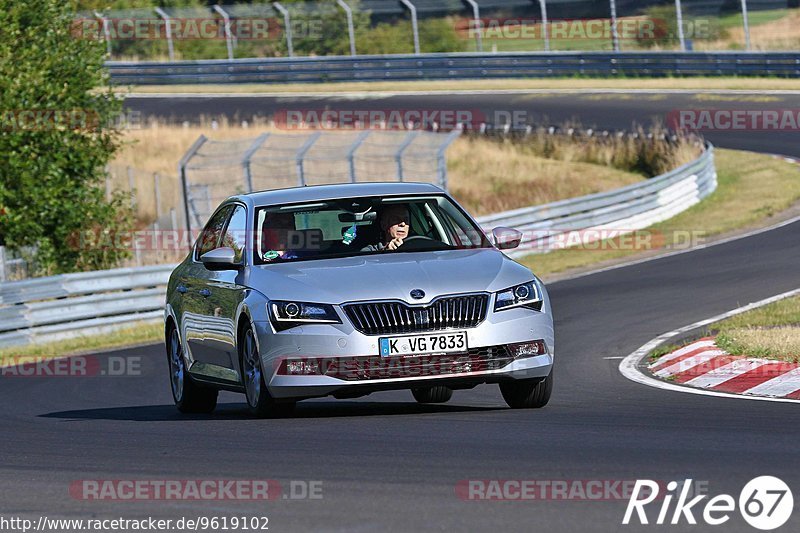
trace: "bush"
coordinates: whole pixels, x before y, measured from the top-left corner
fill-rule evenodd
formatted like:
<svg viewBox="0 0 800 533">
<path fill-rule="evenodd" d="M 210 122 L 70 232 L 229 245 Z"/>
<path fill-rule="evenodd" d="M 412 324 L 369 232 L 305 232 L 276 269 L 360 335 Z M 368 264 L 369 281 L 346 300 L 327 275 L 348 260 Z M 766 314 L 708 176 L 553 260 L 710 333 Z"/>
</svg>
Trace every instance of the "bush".
<svg viewBox="0 0 800 533">
<path fill-rule="evenodd" d="M 544 127 L 534 130 L 529 134 L 491 135 L 498 142 L 505 143 L 509 142 L 518 144 L 520 148 L 538 156 L 563 161 L 590 163 L 608 166 L 621 170 L 640 174 L 649 177 L 660 175 L 694 159 L 700 155 L 701 149 L 700 139 L 694 136 L 680 133 L 670 136 L 662 126 L 657 124 L 647 130 L 637 127 L 633 135 L 584 135 L 579 127 L 573 127 L 578 133 L 571 135 L 562 132 L 570 126 L 564 126 L 561 133 L 550 134 Z"/>
<path fill-rule="evenodd" d="M 119 145 L 119 134 L 113 124 L 121 108 L 121 101 L 108 89 L 99 89 L 107 82 L 103 65 L 105 48 L 103 43 L 74 38 L 71 32 L 73 14 L 69 6 L 59 0 L 0 0 L 0 72 L 0 107 L 3 111 L 0 133 L 0 152 L 4 159 L 0 172 L 0 243 L 15 249 L 33 246 L 37 251 L 35 261 L 43 274 L 111 267 L 128 254 L 120 250 L 85 250 L 75 242 L 77 233 L 93 227 L 111 231 L 128 228 L 129 214 L 120 195 L 107 203 L 103 183 L 105 166 Z"/>
<path fill-rule="evenodd" d="M 664 48 L 679 47 L 679 35 L 676 10 L 674 4 L 648 7 L 645 11 L 648 18 L 656 22 L 655 38 L 642 38 L 637 40 L 637 46 L 644 48 L 659 47 Z M 727 32 L 719 24 L 718 20 L 706 17 L 702 19 L 702 28 L 697 25 L 697 21 L 689 14 L 684 5 L 683 12 L 683 25 L 685 32 L 685 39 L 690 40 L 717 40 L 727 37 Z"/>
</svg>

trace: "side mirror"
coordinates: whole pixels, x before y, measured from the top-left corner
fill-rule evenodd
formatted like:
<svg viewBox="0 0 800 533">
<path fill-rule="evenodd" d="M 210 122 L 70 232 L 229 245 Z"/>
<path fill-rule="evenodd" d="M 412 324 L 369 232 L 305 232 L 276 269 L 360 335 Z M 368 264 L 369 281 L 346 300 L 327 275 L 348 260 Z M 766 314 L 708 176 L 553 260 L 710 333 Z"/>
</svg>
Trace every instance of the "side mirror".
<svg viewBox="0 0 800 533">
<path fill-rule="evenodd" d="M 215 271 L 228 270 L 236 270 L 241 266 L 235 263 L 235 251 L 229 247 L 220 247 L 203 254 L 200 259 L 204 266 L 209 270 Z"/>
<path fill-rule="evenodd" d="M 517 248 L 520 244 L 523 236 L 523 233 L 515 229 L 501 226 L 493 229 L 492 234 L 496 247 L 501 250 Z"/>
</svg>

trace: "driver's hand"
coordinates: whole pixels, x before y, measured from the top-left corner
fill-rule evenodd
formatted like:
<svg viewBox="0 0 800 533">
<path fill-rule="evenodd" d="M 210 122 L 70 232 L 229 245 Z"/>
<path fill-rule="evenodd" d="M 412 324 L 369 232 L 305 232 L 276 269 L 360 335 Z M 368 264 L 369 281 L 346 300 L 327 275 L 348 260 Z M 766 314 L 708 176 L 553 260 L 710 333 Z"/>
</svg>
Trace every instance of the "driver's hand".
<svg viewBox="0 0 800 533">
<path fill-rule="evenodd" d="M 388 243 L 386 249 L 391 250 L 395 250 L 403 244 L 403 239 L 398 238 L 394 238 L 393 240 Z"/>
</svg>

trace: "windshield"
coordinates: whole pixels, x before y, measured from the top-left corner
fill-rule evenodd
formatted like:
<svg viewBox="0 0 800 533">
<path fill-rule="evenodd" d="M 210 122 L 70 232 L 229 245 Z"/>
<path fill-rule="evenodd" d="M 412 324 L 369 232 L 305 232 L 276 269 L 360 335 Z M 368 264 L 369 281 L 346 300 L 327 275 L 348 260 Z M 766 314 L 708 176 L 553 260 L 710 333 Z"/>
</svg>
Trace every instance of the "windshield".
<svg viewBox="0 0 800 533">
<path fill-rule="evenodd" d="M 361 197 L 281 206 L 262 207 L 255 211 L 256 244 L 253 263 L 259 264 L 386 253 L 397 253 L 492 247 L 484 233 L 467 218 L 462 210 L 444 195 L 427 195 L 390 198 Z"/>
</svg>

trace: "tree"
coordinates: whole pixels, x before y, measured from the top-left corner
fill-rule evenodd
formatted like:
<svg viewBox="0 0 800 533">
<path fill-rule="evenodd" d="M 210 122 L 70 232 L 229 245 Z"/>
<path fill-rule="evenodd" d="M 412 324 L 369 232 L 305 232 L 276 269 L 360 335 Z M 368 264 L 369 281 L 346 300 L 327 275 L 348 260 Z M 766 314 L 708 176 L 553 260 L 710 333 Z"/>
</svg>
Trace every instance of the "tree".
<svg viewBox="0 0 800 533">
<path fill-rule="evenodd" d="M 70 5 L 60 0 L 0 0 L 0 127 L 0 213 L 0 243 L 12 248 L 33 247 L 37 250 L 35 260 L 43 274 L 110 267 L 127 254 L 124 250 L 81 247 L 77 234 L 86 230 L 116 231 L 126 227 L 130 216 L 119 195 L 107 202 L 103 185 L 104 167 L 119 146 L 119 132 L 113 124 L 121 109 L 121 102 L 107 86 L 107 75 L 103 67 L 105 47 L 102 42 L 76 37 L 72 25 L 74 13 Z"/>
</svg>

